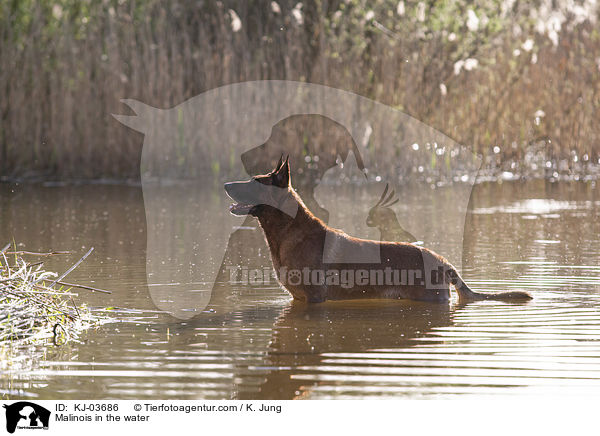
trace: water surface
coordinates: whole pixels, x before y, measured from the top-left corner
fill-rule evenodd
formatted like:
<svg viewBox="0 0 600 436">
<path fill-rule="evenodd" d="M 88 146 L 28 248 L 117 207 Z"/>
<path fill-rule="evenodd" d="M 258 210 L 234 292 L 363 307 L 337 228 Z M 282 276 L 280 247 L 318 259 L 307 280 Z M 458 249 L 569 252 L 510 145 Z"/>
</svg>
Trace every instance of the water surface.
<svg viewBox="0 0 600 436">
<path fill-rule="evenodd" d="M 47 259 L 46 268 L 62 273 L 93 245 L 95 253 L 68 277 L 70 281 L 112 290 L 111 296 L 79 291 L 79 301 L 94 307 L 116 307 L 113 316 L 119 320 L 83 334 L 82 342 L 46 350 L 43 356 L 33 350 L 22 353 L 0 377 L 0 390 L 5 398 L 75 399 L 194 398 L 221 399 L 361 398 L 442 397 L 461 395 L 575 395 L 600 393 L 600 199 L 593 183 L 553 183 L 534 181 L 475 185 L 465 223 L 464 240 L 448 240 L 440 226 L 427 223 L 445 218 L 436 212 L 447 196 L 443 188 L 408 187 L 398 195 L 424 218 L 417 223 L 402 223 L 428 234 L 433 248 L 456 247 L 445 254 L 461 265 L 464 279 L 479 291 L 527 290 L 535 297 L 531 303 L 515 305 L 489 301 L 460 305 L 455 301 L 448 305 L 393 301 L 334 302 L 311 306 L 296 304 L 276 284 L 248 285 L 223 279 L 213 287 L 211 302 L 205 311 L 183 322 L 159 311 L 150 296 L 151 287 L 145 271 L 147 232 L 142 191 L 136 187 L 101 185 L 66 186 L 0 185 L 0 227 L 3 240 L 14 240 L 30 251 L 73 250 L 72 255 Z M 229 251 L 227 259 L 253 268 L 270 265 L 260 233 L 243 225 L 236 235 L 244 249 Z M 207 208 L 227 208 L 228 202 L 218 190 L 207 195 Z M 350 220 L 369 210 L 367 204 L 349 212 Z M 165 252 L 175 249 L 165 237 Z"/>
</svg>

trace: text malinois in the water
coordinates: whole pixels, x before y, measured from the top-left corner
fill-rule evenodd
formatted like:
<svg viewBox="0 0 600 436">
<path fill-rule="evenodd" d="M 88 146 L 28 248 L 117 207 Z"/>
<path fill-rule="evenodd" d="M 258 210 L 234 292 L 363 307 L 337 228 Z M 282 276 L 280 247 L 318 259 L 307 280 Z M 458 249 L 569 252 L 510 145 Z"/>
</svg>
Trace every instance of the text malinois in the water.
<svg viewBox="0 0 600 436">
<path fill-rule="evenodd" d="M 225 183 L 225 191 L 236 202 L 229 208 L 233 215 L 250 215 L 257 218 L 265 234 L 277 278 L 295 299 L 315 303 L 331 300 L 378 298 L 446 302 L 450 297 L 450 283 L 455 287 L 460 301 L 492 299 L 501 300 L 528 300 L 532 298 L 528 293 L 519 291 L 495 293 L 481 293 L 471 290 L 456 270 L 446 259 L 430 250 L 407 242 L 388 242 L 369 240 L 352 237 L 339 230 L 329 227 L 311 213 L 291 185 L 289 157 L 284 163 L 281 158 L 274 170 L 268 174 L 256 176 L 247 181 Z M 357 255 L 370 252 L 378 251 L 378 262 L 335 262 L 337 255 L 341 259 L 348 254 Z M 335 241 L 330 246 L 334 252 L 325 257 L 326 240 Z"/>
</svg>

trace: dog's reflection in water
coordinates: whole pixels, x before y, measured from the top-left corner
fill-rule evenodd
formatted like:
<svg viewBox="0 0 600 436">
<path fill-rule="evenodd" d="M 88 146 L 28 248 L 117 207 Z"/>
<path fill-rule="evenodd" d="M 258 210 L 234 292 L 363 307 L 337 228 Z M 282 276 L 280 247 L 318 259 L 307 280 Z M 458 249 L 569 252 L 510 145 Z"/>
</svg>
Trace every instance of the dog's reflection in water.
<svg viewBox="0 0 600 436">
<path fill-rule="evenodd" d="M 450 305 L 419 302 L 364 300 L 360 302 L 344 301 L 310 305 L 295 302 L 285 309 L 275 324 L 266 364 L 267 374 L 258 392 L 241 393 L 241 399 L 291 399 L 311 397 L 312 391 L 323 383 L 319 381 L 319 374 L 327 374 L 335 378 L 336 371 L 342 380 L 348 374 L 360 375 L 360 359 L 364 358 L 364 353 L 380 349 L 400 351 L 419 344 L 419 339 L 425 337 L 434 329 L 451 325 L 454 308 Z M 353 363 L 336 362 L 336 353 L 344 353 L 344 358 L 351 359 Z M 332 365 L 342 365 L 344 370 L 341 375 L 335 368 L 327 369 Z"/>
</svg>

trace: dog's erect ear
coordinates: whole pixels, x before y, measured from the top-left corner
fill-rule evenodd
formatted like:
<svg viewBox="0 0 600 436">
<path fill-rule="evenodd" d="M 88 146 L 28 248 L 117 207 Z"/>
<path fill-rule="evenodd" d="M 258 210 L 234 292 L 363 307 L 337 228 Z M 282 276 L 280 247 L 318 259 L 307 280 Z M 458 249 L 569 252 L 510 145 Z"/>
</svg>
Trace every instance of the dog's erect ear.
<svg viewBox="0 0 600 436">
<path fill-rule="evenodd" d="M 289 154 L 285 160 L 274 174 L 275 178 L 275 185 L 284 188 L 288 187 L 291 182 L 290 177 Z"/>
<path fill-rule="evenodd" d="M 283 163 L 283 154 L 282 154 L 278 161 L 278 162 L 274 170 L 273 169 L 273 173 L 275 173 L 279 171 Z"/>
</svg>

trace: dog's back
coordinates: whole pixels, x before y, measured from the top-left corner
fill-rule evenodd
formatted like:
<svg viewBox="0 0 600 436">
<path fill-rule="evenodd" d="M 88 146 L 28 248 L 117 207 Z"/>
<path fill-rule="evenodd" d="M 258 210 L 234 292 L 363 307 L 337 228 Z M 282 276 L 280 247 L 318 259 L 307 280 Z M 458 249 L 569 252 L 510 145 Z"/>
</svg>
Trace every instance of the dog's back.
<svg viewBox="0 0 600 436">
<path fill-rule="evenodd" d="M 271 253 L 279 279 L 295 298 L 311 302 L 321 302 L 327 300 L 337 300 L 367 298 L 409 299 L 427 301 L 446 301 L 450 298 L 448 285 L 435 287 L 428 279 L 427 272 L 450 267 L 448 262 L 431 251 L 409 243 L 395 242 L 382 242 L 351 237 L 342 232 L 323 225 L 311 225 L 304 220 L 300 225 L 289 232 L 294 236 L 280 244 L 280 249 Z M 356 258 L 356 253 L 371 253 L 365 256 L 367 262 L 349 263 L 344 260 L 350 256 Z M 336 240 L 335 253 L 324 253 L 325 240 Z M 375 263 L 368 260 L 375 251 L 380 262 Z M 290 275 L 301 273 L 300 283 Z"/>
</svg>

